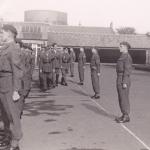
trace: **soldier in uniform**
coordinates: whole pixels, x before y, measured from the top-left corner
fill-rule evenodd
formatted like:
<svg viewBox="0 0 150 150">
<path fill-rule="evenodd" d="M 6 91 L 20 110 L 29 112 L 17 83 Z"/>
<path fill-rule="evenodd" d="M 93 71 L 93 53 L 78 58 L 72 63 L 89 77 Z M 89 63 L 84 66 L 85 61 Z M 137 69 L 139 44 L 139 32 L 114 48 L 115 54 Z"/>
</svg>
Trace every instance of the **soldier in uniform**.
<svg viewBox="0 0 150 150">
<path fill-rule="evenodd" d="M 64 48 L 64 52 L 63 52 L 61 57 L 62 61 L 62 67 L 61 65 L 62 74 L 61 85 L 67 86 L 68 85 L 67 82 L 66 75 L 67 77 L 68 70 L 68 66 L 70 62 L 70 56 L 68 52 L 68 49 L 66 48 Z"/>
<path fill-rule="evenodd" d="M 52 60 L 54 59 L 53 54 L 52 56 L 49 50 L 49 48 L 45 48 L 45 52 L 42 53 L 40 60 L 40 72 L 42 72 L 43 87 L 43 91 L 49 90 L 48 89 L 50 85 L 50 82 L 52 78 L 53 71 L 53 67 Z"/>
<path fill-rule="evenodd" d="M 93 89 L 95 93 L 95 95 L 90 98 L 99 99 L 100 97 L 100 89 L 99 84 L 100 70 L 100 58 L 98 53 L 96 49 L 94 47 L 92 50 L 92 55 L 93 53 L 91 60 L 90 69 L 91 67 L 91 77 Z"/>
<path fill-rule="evenodd" d="M 122 123 L 129 122 L 130 120 L 129 115 L 130 111 L 129 94 L 130 86 L 131 84 L 130 77 L 132 69 L 132 59 L 129 53 L 128 52 L 129 47 L 130 49 L 130 44 L 126 42 L 121 42 L 120 45 L 120 49 L 121 55 L 117 62 L 116 68 L 117 76 L 117 90 L 118 94 L 119 104 L 122 114 L 122 116 L 118 118 L 116 118 L 116 122 L 118 123 Z"/>
<path fill-rule="evenodd" d="M 55 58 L 54 61 L 54 75 L 55 73 L 54 77 L 55 76 L 54 80 L 56 80 L 54 82 L 57 87 L 59 82 L 59 77 L 61 65 L 61 53 L 59 51 L 56 43 L 54 43 L 53 46 Z"/>
<path fill-rule="evenodd" d="M 76 59 L 75 53 L 73 49 L 74 48 L 70 48 L 70 69 L 71 77 L 74 77 L 74 63 Z"/>
<path fill-rule="evenodd" d="M 23 109 L 25 100 L 24 91 L 24 82 L 26 82 L 24 79 L 24 75 L 26 71 L 26 69 L 25 64 L 26 66 L 25 61 L 25 46 L 24 45 L 20 40 L 16 39 L 16 43 L 21 51 L 21 57 L 20 55 L 21 61 L 21 62 L 23 70 L 23 75 L 21 79 L 21 90 L 19 91 L 20 97 L 19 101 L 17 103 L 18 107 L 20 111 L 20 119 L 23 113 Z"/>
<path fill-rule="evenodd" d="M 42 91 L 43 87 L 43 83 L 42 70 L 42 65 L 41 67 L 42 61 L 41 63 L 42 59 L 41 59 L 43 54 L 45 50 L 45 48 L 43 46 L 38 56 L 39 64 L 39 78 L 40 88 Z"/>
<path fill-rule="evenodd" d="M 34 59 L 32 55 L 32 51 L 30 47 L 25 47 L 24 52 L 25 56 L 24 54 L 25 64 L 25 70 L 23 78 L 24 92 L 24 97 L 26 98 L 28 95 L 30 91 L 31 87 L 32 76 L 34 65 Z"/>
<path fill-rule="evenodd" d="M 80 48 L 80 52 L 78 60 L 78 66 L 79 78 L 80 80 L 79 85 L 83 85 L 84 81 L 84 73 L 86 60 L 86 56 L 83 48 Z"/>
<path fill-rule="evenodd" d="M 16 44 L 15 39 L 17 34 L 17 30 L 11 25 L 4 25 L 2 29 L 3 34 L 3 38 L 5 42 L 5 44 L 0 53 L 0 105 L 2 112 L 2 119 L 4 123 L 5 132 L 10 131 L 11 135 L 11 139 L 10 150 L 19 150 L 19 142 L 22 137 L 21 123 L 20 118 L 20 111 L 18 107 L 17 103 L 20 97 L 19 92 L 21 88 L 21 80 L 23 73 L 23 71 L 21 67 L 20 50 Z M 0 145 L 3 146 L 7 146 L 8 142 L 9 141 L 4 140 Z"/>
<path fill-rule="evenodd" d="M 30 47 L 25 46 L 20 49 L 22 49 L 21 53 L 22 51 L 22 63 L 24 67 L 23 66 L 24 70 L 22 80 L 22 86 L 21 97 L 19 101 L 20 105 L 19 107 L 21 112 L 20 116 L 22 116 L 23 112 L 23 111 L 25 100 L 28 96 L 31 89 L 32 75 L 34 67 L 34 58 L 32 54 L 32 51 Z"/>
</svg>

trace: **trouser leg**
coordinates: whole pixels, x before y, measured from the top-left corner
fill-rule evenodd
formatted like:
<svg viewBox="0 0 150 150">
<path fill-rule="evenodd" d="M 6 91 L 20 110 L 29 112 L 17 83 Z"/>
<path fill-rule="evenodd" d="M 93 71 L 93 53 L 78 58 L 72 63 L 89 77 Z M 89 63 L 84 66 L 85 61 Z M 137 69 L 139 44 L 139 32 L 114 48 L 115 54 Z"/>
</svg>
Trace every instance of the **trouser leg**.
<svg viewBox="0 0 150 150">
<path fill-rule="evenodd" d="M 84 71 L 83 67 L 80 66 L 78 69 L 79 69 L 79 78 L 81 83 L 85 82 L 84 81 Z"/>
<path fill-rule="evenodd" d="M 70 66 L 70 70 L 71 76 L 74 76 L 74 63 L 71 63 Z"/>
<path fill-rule="evenodd" d="M 43 90 L 47 90 L 48 86 L 47 88 L 47 73 L 43 73 Z"/>
<path fill-rule="evenodd" d="M 65 68 L 62 68 L 62 75 L 61 84 L 65 84 L 66 83 L 65 80 Z"/>
<path fill-rule="evenodd" d="M 92 71 L 91 74 L 92 83 L 93 89 L 95 93 L 95 95 L 98 95 L 99 97 L 100 93 L 99 80 L 99 76 L 98 76 L 96 71 Z"/>
<path fill-rule="evenodd" d="M 19 141 L 22 137 L 21 123 L 20 118 L 20 111 L 16 104 L 12 99 L 12 92 L 10 92 L 3 94 L 4 93 L 0 93 L 0 98 L 5 111 L 7 115 L 8 116 L 2 116 L 2 118 L 7 117 L 9 121 L 10 125 L 10 129 L 12 136 L 12 146 L 16 147 L 18 145 Z"/>
<path fill-rule="evenodd" d="M 59 81 L 59 68 L 56 68 L 56 85 L 58 85 Z"/>
<path fill-rule="evenodd" d="M 127 88 L 123 88 L 122 83 L 118 83 L 117 86 L 117 90 L 118 94 L 119 104 L 122 114 L 127 115 L 130 113 L 130 109 L 129 94 L 130 84 L 127 84 Z"/>
<path fill-rule="evenodd" d="M 56 72 L 53 72 L 53 86 L 55 86 L 56 82 Z"/>
<path fill-rule="evenodd" d="M 52 87 L 53 85 L 53 73 L 51 71 L 48 76 L 49 80 L 49 87 Z"/>
</svg>

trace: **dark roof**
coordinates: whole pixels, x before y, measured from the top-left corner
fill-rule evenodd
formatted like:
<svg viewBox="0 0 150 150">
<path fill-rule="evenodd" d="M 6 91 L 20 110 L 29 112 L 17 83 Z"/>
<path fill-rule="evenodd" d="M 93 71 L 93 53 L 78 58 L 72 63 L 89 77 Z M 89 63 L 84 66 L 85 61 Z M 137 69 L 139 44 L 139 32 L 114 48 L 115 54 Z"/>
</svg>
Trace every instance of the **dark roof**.
<svg viewBox="0 0 150 150">
<path fill-rule="evenodd" d="M 118 36 L 117 37 L 117 38 L 119 42 L 124 41 L 125 41 L 129 42 L 132 48 L 141 48 L 145 49 L 143 48 L 150 49 L 150 37 L 146 35 L 120 35 Z"/>
<path fill-rule="evenodd" d="M 87 34 L 85 33 L 92 34 L 113 34 L 114 32 L 112 28 L 104 27 L 95 27 L 79 26 L 74 26 L 58 25 L 50 25 L 49 28 L 49 32 L 64 33 L 82 33 Z"/>
<path fill-rule="evenodd" d="M 94 34 L 88 33 L 63 33 L 53 32 L 49 32 L 48 36 L 48 40 L 49 44 L 53 43 L 54 42 L 58 43 L 59 45 L 66 46 L 88 46 L 92 47 L 92 46 L 112 48 L 112 47 L 114 48 L 118 47 L 120 42 L 125 41 L 129 42 L 132 48 L 141 48 L 145 49 L 146 48 L 150 48 L 150 37 L 149 37 L 145 35 L 126 35 L 110 34 L 104 34 L 92 33 Z"/>
</svg>

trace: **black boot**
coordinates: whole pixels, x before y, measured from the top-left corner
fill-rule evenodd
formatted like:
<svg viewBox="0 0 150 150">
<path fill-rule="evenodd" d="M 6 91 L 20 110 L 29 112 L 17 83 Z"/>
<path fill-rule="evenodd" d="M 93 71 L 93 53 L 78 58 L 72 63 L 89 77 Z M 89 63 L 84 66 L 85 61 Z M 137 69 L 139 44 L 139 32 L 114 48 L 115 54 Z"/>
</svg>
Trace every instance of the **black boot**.
<svg viewBox="0 0 150 150">
<path fill-rule="evenodd" d="M 117 123 L 123 123 L 130 122 L 130 118 L 128 114 L 124 114 L 124 115 L 120 117 L 115 119 Z"/>
</svg>

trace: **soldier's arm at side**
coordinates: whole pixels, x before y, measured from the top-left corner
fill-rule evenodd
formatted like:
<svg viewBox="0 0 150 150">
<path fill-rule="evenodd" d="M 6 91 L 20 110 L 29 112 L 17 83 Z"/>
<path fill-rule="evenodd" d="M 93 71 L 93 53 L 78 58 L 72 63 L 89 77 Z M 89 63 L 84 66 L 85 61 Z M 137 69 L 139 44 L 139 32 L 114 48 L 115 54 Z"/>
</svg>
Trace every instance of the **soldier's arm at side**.
<svg viewBox="0 0 150 150">
<path fill-rule="evenodd" d="M 19 50 L 15 50 L 15 48 L 10 54 L 10 60 L 13 76 L 13 90 L 18 92 L 21 88 L 21 79 L 23 76 L 23 68 L 21 60 L 21 54 Z"/>
<path fill-rule="evenodd" d="M 74 63 L 76 60 L 76 56 L 75 52 L 73 56 L 74 58 Z"/>
<path fill-rule="evenodd" d="M 83 55 L 83 64 L 85 67 L 86 61 L 86 55 Z"/>
<path fill-rule="evenodd" d="M 43 64 L 42 56 L 40 54 L 39 63 L 39 70 L 41 73 Z"/>
<path fill-rule="evenodd" d="M 129 82 L 127 81 L 129 76 L 130 76 L 132 69 L 132 60 L 129 58 L 127 58 L 124 62 L 124 69 L 123 80 L 123 84 L 127 84 Z"/>
</svg>

